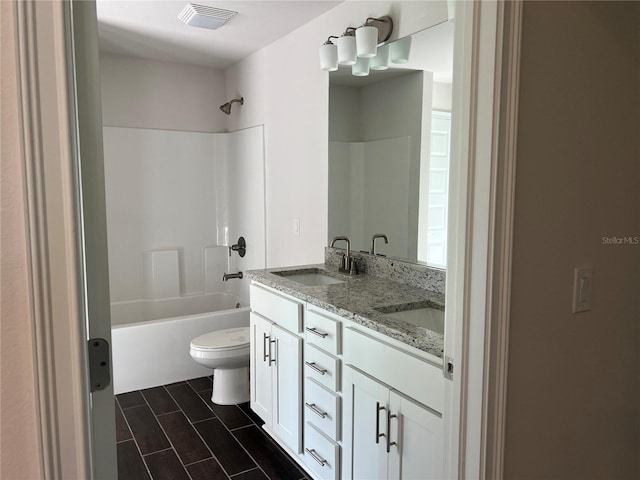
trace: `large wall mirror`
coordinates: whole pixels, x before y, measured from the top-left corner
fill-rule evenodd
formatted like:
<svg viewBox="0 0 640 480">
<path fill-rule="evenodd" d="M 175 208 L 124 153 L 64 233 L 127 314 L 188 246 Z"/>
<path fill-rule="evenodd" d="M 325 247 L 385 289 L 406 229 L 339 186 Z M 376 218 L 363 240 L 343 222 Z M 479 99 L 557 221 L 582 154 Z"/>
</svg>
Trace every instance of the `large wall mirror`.
<svg viewBox="0 0 640 480">
<path fill-rule="evenodd" d="M 403 64 L 390 63 L 387 70 L 371 70 L 368 76 L 352 76 L 351 67 L 342 67 L 330 74 L 329 111 L 329 193 L 328 229 L 329 241 L 337 235 L 348 235 L 354 251 L 370 252 L 373 234 L 385 234 L 389 241 L 376 241 L 376 253 L 413 262 L 423 263 L 440 268 L 446 268 L 446 262 L 451 106 L 454 24 L 446 22 L 411 35 L 411 48 L 408 62 Z"/>
</svg>

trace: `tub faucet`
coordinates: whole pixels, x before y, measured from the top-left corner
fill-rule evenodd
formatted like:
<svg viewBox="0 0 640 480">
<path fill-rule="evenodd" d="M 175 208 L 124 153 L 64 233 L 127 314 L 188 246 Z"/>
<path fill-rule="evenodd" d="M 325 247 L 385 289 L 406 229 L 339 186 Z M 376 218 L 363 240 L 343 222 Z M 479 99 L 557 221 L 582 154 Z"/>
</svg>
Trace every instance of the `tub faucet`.
<svg viewBox="0 0 640 480">
<path fill-rule="evenodd" d="M 388 238 L 386 234 L 374 234 L 372 237 L 371 243 L 371 247 L 370 251 L 372 255 L 375 255 L 375 240 L 379 238 L 383 238 L 385 242 L 385 244 L 389 244 Z"/>
<path fill-rule="evenodd" d="M 346 241 L 347 245 L 346 254 L 343 256 L 340 268 L 341 271 L 348 273 L 351 275 L 358 274 L 356 261 L 351 257 L 351 253 L 350 240 L 345 236 L 337 236 L 333 238 L 330 247 L 333 248 L 336 242 L 341 240 Z"/>
<path fill-rule="evenodd" d="M 227 281 L 231 279 L 243 279 L 243 272 L 241 271 L 237 273 L 230 273 L 232 274 L 224 273 L 223 276 L 223 281 Z"/>
</svg>

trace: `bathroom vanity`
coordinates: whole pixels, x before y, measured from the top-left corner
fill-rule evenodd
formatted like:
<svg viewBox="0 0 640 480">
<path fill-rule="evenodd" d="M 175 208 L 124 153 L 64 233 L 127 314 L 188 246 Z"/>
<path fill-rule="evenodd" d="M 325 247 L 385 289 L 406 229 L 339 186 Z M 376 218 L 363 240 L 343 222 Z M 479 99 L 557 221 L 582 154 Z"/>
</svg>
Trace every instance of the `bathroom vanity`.
<svg viewBox="0 0 640 480">
<path fill-rule="evenodd" d="M 402 262 L 379 260 L 392 266 L 381 276 L 366 273 L 349 277 L 328 260 L 324 265 L 260 270 L 247 273 L 251 283 L 251 407 L 265 422 L 264 428 L 310 475 L 318 479 L 385 478 L 441 478 L 443 470 L 443 418 L 444 401 L 443 340 L 444 293 L 392 280 L 394 273 L 406 279 L 417 273 L 401 274 Z M 429 284 L 428 278 L 416 278 L 412 283 Z M 375 269 L 375 257 L 369 265 L 369 272 L 381 273 Z M 443 277 L 436 282 L 440 291 L 445 287 Z M 430 270 L 416 275 L 434 275 Z"/>
</svg>

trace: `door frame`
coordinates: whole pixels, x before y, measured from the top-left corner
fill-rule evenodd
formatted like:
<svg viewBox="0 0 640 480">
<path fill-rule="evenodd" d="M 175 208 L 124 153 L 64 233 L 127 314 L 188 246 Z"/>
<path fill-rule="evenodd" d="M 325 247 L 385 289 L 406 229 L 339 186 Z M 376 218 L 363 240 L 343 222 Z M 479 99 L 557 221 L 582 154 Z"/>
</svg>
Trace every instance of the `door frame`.
<svg viewBox="0 0 640 480">
<path fill-rule="evenodd" d="M 453 141 L 453 150 L 470 160 L 457 175 L 456 209 L 466 211 L 466 216 L 452 230 L 463 240 L 450 244 L 448 264 L 457 266 L 447 277 L 447 292 L 456 292 L 447 310 L 458 319 L 444 348 L 455 358 L 454 382 L 448 382 L 446 397 L 453 414 L 446 419 L 445 472 L 452 478 L 500 478 L 502 469 L 506 393 L 511 254 L 515 176 L 515 153 L 522 2 L 489 1 L 456 3 L 456 22 L 474 33 L 463 40 L 469 68 L 460 87 L 468 89 L 469 95 L 456 95 L 469 102 L 457 120 L 461 136 Z M 19 58 L 19 96 L 25 185 L 31 303 L 33 315 L 32 336 L 36 373 L 40 461 L 45 478 L 94 478 L 85 337 L 87 332 L 82 294 L 85 285 L 80 260 L 82 253 L 78 235 L 72 113 L 69 109 L 70 79 L 65 69 L 69 40 L 63 2 L 16 2 L 17 54 Z"/>
</svg>

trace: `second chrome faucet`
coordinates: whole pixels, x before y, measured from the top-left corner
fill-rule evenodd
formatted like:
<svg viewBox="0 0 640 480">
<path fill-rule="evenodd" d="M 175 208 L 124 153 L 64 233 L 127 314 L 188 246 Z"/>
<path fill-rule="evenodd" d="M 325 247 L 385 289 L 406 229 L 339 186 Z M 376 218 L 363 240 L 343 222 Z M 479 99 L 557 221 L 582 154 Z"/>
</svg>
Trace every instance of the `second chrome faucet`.
<svg viewBox="0 0 640 480">
<path fill-rule="evenodd" d="M 348 237 L 344 236 L 337 236 L 332 239 L 331 245 L 332 249 L 337 241 L 346 241 L 347 245 L 346 254 L 343 255 L 340 270 L 349 274 L 354 275 L 358 273 L 357 264 L 351 256 L 351 243 Z"/>
</svg>

